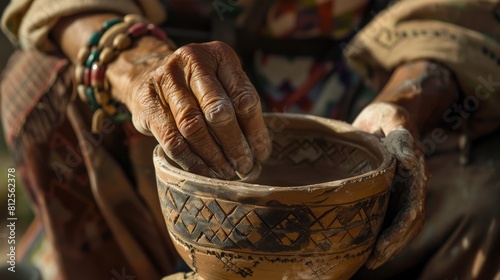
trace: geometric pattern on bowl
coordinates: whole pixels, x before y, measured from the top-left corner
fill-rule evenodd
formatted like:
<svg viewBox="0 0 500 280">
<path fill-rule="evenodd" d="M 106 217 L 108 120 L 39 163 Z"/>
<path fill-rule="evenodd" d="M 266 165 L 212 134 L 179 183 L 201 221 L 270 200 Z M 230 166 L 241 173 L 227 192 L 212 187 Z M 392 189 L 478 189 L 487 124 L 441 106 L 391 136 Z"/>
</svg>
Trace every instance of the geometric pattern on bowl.
<svg viewBox="0 0 500 280">
<path fill-rule="evenodd" d="M 333 249 L 340 250 L 361 244 L 378 233 L 380 223 L 384 216 L 386 201 L 389 195 L 385 192 L 367 198 L 361 201 L 339 205 L 324 205 L 320 206 L 306 205 L 285 208 L 281 206 L 274 207 L 250 206 L 239 203 L 211 197 L 203 197 L 190 195 L 164 185 L 160 182 L 159 187 L 164 195 L 161 196 L 162 203 L 167 206 L 165 214 L 169 224 L 169 228 L 176 234 L 184 237 L 186 241 L 214 248 L 241 249 L 271 253 L 276 252 L 283 253 L 300 249 L 303 253 L 327 251 Z"/>
<path fill-rule="evenodd" d="M 376 137 L 357 130 L 348 124 L 316 117 L 284 114 L 280 115 L 265 115 L 266 125 L 271 128 L 273 146 L 270 158 L 261 164 L 261 174 L 255 183 L 249 183 L 212 179 L 183 171 L 167 158 L 159 146 L 155 151 L 155 165 L 159 198 L 167 228 L 177 250 L 189 266 L 205 279 L 234 279 L 238 278 L 267 279 L 348 279 L 359 269 L 369 256 L 381 227 L 386 211 L 395 162 Z M 275 118 L 283 122 L 279 123 L 280 129 L 272 129 Z"/>
</svg>

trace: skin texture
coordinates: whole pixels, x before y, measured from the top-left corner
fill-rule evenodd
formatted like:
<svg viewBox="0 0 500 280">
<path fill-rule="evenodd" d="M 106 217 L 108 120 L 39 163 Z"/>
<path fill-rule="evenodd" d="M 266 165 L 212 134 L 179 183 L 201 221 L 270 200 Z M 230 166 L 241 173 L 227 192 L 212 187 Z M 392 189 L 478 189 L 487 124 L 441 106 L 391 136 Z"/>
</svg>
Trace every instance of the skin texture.
<svg viewBox="0 0 500 280">
<path fill-rule="evenodd" d="M 123 52 L 108 66 L 106 75 L 111 85 L 113 97 L 126 105 L 132 113 L 134 125 L 138 131 L 156 138 L 168 156 L 186 170 L 203 175 L 228 179 L 235 176 L 248 174 L 254 168 L 254 163 L 263 161 L 270 155 L 271 143 L 263 119 L 258 95 L 243 70 L 236 54 L 229 46 L 219 42 L 186 45 L 174 51 L 171 46 L 152 37 L 143 37 L 131 48 Z M 353 124 L 360 129 L 386 137 L 383 142 L 398 160 L 399 166 L 394 185 L 391 205 L 390 224 L 381 234 L 376 244 L 375 249 L 367 264 L 368 268 L 376 268 L 393 257 L 405 247 L 418 232 L 422 226 L 427 180 L 426 164 L 418 142 L 420 134 L 439 122 L 440 113 L 459 97 L 451 75 L 444 67 L 429 61 L 417 61 L 402 65 L 395 70 L 386 83 L 387 78 L 379 77 L 377 84 L 385 85 L 377 99 L 360 114 Z M 52 33 L 54 39 L 68 57 L 74 61 L 78 50 L 92 32 L 99 29 L 102 22 L 118 15 L 106 14 L 92 14 L 66 18 L 59 22 Z"/>
<path fill-rule="evenodd" d="M 228 46 L 220 42 L 187 45 L 174 51 L 166 44 L 152 37 L 145 37 L 138 40 L 137 45 L 121 53 L 116 60 L 109 64 L 106 75 L 111 85 L 113 97 L 126 105 L 132 113 L 134 125 L 139 132 L 156 137 L 168 156 L 185 169 L 203 175 L 213 177 L 232 178 L 237 174 L 244 176 L 252 170 L 255 162 L 264 161 L 269 155 L 271 142 L 263 120 L 260 102 L 257 92 L 242 69 L 236 53 Z M 85 42 L 80 38 L 89 38 L 79 34 L 90 34 L 92 30 L 98 30 L 102 22 L 117 15 L 106 14 L 104 15 L 87 15 L 63 19 L 54 29 L 53 36 L 67 56 L 74 61 L 78 50 Z"/>
<path fill-rule="evenodd" d="M 135 84 L 136 97 L 129 102 L 134 124 L 141 133 L 151 132 L 160 143 L 169 157 L 173 159 L 183 168 L 197 173 L 214 177 L 232 178 L 236 172 L 247 174 L 253 169 L 254 161 L 263 161 L 270 153 L 270 141 L 263 121 L 260 103 L 257 93 L 243 71 L 233 50 L 223 43 L 214 42 L 198 45 L 188 45 L 177 50 L 155 66 L 155 70 L 147 74 Z"/>
<path fill-rule="evenodd" d="M 362 269 L 356 279 L 384 280 L 389 279 L 415 279 L 415 268 L 417 268 L 419 279 L 498 279 L 499 275 L 500 253 L 500 210 L 497 205 L 500 194 L 500 151 L 497 147 L 500 140 L 500 130 L 488 137 L 475 142 L 471 151 L 472 156 L 470 164 L 465 166 L 459 164 L 460 154 L 456 152 L 446 153 L 438 153 L 428 158 L 427 162 L 432 173 L 427 194 L 426 209 L 426 222 L 422 230 L 398 256 L 375 271 Z"/>
</svg>

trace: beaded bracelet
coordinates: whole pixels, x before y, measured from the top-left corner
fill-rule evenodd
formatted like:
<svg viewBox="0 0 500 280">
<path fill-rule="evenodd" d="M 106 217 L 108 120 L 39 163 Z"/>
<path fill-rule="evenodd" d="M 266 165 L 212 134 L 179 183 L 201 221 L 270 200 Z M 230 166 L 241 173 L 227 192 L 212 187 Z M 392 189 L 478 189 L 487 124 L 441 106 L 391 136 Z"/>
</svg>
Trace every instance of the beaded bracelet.
<svg viewBox="0 0 500 280">
<path fill-rule="evenodd" d="M 77 57 L 75 71 L 76 89 L 81 100 L 90 104 L 90 107 L 93 112 L 92 123 L 92 132 L 97 133 L 100 129 L 105 118 L 109 118 L 114 121 L 120 122 L 131 119 L 128 112 L 116 110 L 119 103 L 111 98 L 109 83 L 105 79 L 106 65 L 112 61 L 123 51 L 131 47 L 134 40 L 147 35 L 153 36 L 163 41 L 167 42 L 167 36 L 165 32 L 156 26 L 148 22 L 140 16 L 136 15 L 126 15 L 123 19 L 117 18 L 111 19 L 103 23 L 101 30 L 93 33 L 90 37 L 86 45 L 79 50 Z"/>
</svg>

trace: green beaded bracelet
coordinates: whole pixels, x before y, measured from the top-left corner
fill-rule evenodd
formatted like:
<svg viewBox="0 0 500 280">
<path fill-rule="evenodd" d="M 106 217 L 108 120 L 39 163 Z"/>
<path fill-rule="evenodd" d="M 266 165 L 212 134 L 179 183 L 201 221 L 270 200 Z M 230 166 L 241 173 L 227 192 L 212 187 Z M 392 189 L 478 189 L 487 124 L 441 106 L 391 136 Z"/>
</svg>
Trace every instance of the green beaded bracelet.
<svg viewBox="0 0 500 280">
<path fill-rule="evenodd" d="M 123 122 L 131 119 L 130 113 L 125 110 L 118 110 L 117 107 L 121 106 L 118 102 L 112 99 L 110 93 L 109 86 L 105 79 L 106 64 L 112 61 L 124 50 L 130 48 L 132 41 L 146 35 L 153 36 L 161 40 L 166 42 L 168 39 L 167 35 L 159 28 L 152 24 L 148 23 L 141 17 L 137 15 L 128 15 L 121 19 L 117 18 L 111 19 L 103 23 L 101 30 L 93 33 L 89 38 L 86 46 L 82 47 L 79 52 L 77 58 L 77 64 L 75 70 L 75 78 L 77 85 L 77 91 L 81 100 L 89 103 L 91 109 L 94 113 L 92 119 L 92 132 L 97 133 L 102 125 L 104 118 L 108 118 L 116 122 Z"/>
</svg>

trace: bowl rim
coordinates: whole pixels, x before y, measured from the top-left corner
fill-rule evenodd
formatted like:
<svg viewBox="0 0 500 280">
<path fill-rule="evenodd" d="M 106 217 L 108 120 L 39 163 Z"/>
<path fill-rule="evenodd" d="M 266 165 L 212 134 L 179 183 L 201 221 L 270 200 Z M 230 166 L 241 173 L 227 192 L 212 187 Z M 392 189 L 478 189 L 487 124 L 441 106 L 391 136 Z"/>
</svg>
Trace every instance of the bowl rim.
<svg viewBox="0 0 500 280">
<path fill-rule="evenodd" d="M 186 171 L 170 164 L 167 160 L 164 152 L 160 145 L 156 146 L 153 153 L 153 158 L 155 166 L 156 172 L 168 172 L 177 177 L 186 179 L 196 183 L 200 183 L 204 185 L 227 186 L 237 184 L 240 189 L 245 192 L 255 192 L 256 189 L 270 188 L 274 191 L 281 191 L 282 189 L 300 191 L 308 190 L 311 191 L 318 189 L 340 187 L 355 183 L 362 182 L 375 177 L 383 176 L 388 172 L 395 169 L 396 161 L 394 157 L 390 154 L 379 138 L 372 134 L 360 130 L 345 122 L 311 115 L 288 113 L 263 113 L 266 120 L 273 117 L 283 118 L 287 120 L 298 120 L 304 122 L 318 122 L 329 127 L 337 133 L 346 132 L 351 132 L 357 135 L 365 142 L 371 142 L 373 147 L 377 147 L 382 157 L 382 162 L 378 167 L 368 172 L 347 178 L 318 183 L 287 186 L 278 186 L 250 183 L 233 180 L 226 180 L 207 177 Z"/>
</svg>

